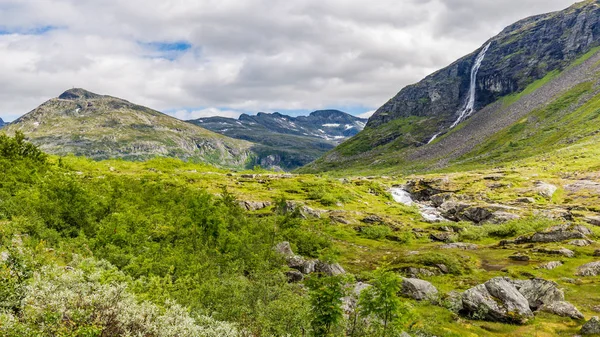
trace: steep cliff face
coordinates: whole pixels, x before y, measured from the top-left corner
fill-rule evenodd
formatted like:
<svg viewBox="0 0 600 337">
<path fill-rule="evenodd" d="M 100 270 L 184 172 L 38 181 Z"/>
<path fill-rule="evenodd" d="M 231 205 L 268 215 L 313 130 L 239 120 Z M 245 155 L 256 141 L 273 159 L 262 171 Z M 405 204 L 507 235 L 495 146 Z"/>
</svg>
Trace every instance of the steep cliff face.
<svg viewBox="0 0 600 337">
<path fill-rule="evenodd" d="M 600 2 L 595 0 L 577 4 L 564 11 L 541 15 L 525 19 L 510 26 L 486 43 L 490 45 L 477 76 L 476 83 L 477 92 L 475 105 L 476 109 L 486 106 L 504 96 L 521 91 L 529 84 L 555 70 L 561 69 L 586 52 L 600 44 Z M 447 67 L 429 76 L 419 83 L 406 87 L 380 108 L 376 112 L 368 122 L 367 128 L 375 128 L 396 119 L 414 116 L 434 118 L 436 122 L 428 133 L 435 134 L 435 127 L 441 131 L 451 125 L 465 101 L 469 90 L 471 69 L 481 48 Z"/>
<path fill-rule="evenodd" d="M 109 96 L 98 95 L 82 89 L 70 89 L 56 98 L 51 99 L 3 129 L 9 134 L 19 131 L 23 132 L 29 140 L 48 153 L 63 155 L 71 153 L 97 159 L 119 158 L 137 160 L 158 156 L 167 156 L 190 160 L 199 160 L 220 166 L 242 168 L 251 163 L 253 155 L 250 149 L 251 143 L 226 137 L 187 123 L 148 108 L 131 103 L 125 100 Z"/>
<path fill-rule="evenodd" d="M 478 147 L 486 147 L 490 152 L 501 148 L 519 155 L 529 151 L 518 147 L 504 148 L 503 142 L 516 144 L 524 139 L 533 137 L 544 138 L 549 134 L 553 135 L 552 142 L 544 144 L 546 150 L 564 145 L 569 135 L 557 132 L 562 126 L 550 126 L 550 117 L 538 115 L 548 104 L 552 105 L 565 116 L 578 111 L 577 107 L 589 101 L 597 101 L 594 95 L 598 88 L 598 51 L 600 47 L 600 0 L 579 3 L 563 11 L 531 17 L 513 24 L 487 42 L 479 49 L 417 83 L 405 88 L 375 112 L 364 130 L 304 169 L 310 171 L 386 168 L 401 164 L 403 170 L 416 171 L 443 167 L 459 160 L 468 161 L 471 154 L 481 157 L 482 153 Z M 529 115 L 528 126 L 523 132 L 502 133 L 503 129 L 513 127 Z M 582 101 L 569 101 L 570 92 L 579 85 L 586 89 L 578 98 Z M 467 114 L 468 118 L 458 120 L 473 93 L 473 112 Z M 484 50 L 485 55 L 474 78 L 473 71 L 476 60 Z M 573 132 L 583 131 L 578 137 L 585 137 L 591 131 L 576 125 Z M 530 141 L 537 151 L 544 148 Z M 505 139 L 498 138 L 501 132 Z"/>
</svg>

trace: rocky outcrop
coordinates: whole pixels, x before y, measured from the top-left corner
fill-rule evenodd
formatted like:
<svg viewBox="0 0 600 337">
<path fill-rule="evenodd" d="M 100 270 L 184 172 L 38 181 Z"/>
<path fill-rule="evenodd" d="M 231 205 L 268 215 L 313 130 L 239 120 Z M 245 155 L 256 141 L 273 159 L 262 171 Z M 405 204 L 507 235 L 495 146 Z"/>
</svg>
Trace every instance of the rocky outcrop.
<svg viewBox="0 0 600 337">
<path fill-rule="evenodd" d="M 470 315 L 475 318 L 493 321 L 523 324 L 533 317 L 533 313 L 530 308 L 527 300 L 507 278 L 494 278 L 483 284 L 479 285 L 464 292 L 462 297 L 463 309 Z"/>
<path fill-rule="evenodd" d="M 600 333 L 600 321 L 599 317 L 595 316 L 589 320 L 589 321 L 584 324 L 580 332 L 581 334 L 585 336 L 592 335 L 599 335 Z"/>
<path fill-rule="evenodd" d="M 562 248 L 538 248 L 531 250 L 534 252 L 545 254 L 554 255 L 560 255 L 566 257 L 571 258 L 575 257 L 575 252 L 572 251 L 568 249 L 564 248 L 560 247 Z"/>
<path fill-rule="evenodd" d="M 552 198 L 558 189 L 556 186 L 545 182 L 539 181 L 535 183 L 535 191 L 541 196 L 548 199 L 552 199 Z"/>
<path fill-rule="evenodd" d="M 565 224 L 552 227 L 544 231 L 535 233 L 529 236 L 522 236 L 514 240 L 505 240 L 500 243 L 501 245 L 531 243 L 543 243 L 562 242 L 567 240 L 580 239 L 587 239 L 587 235 L 593 234 L 586 226 Z"/>
<path fill-rule="evenodd" d="M 564 301 L 564 292 L 558 288 L 558 284 L 554 282 L 541 279 L 532 279 L 530 280 L 512 280 L 511 282 L 522 295 L 527 299 L 529 306 L 532 310 L 537 310 L 543 305 L 553 303 L 559 301 Z"/>
<path fill-rule="evenodd" d="M 596 262 L 594 262 L 583 265 L 578 268 L 576 275 L 579 276 L 596 276 L 600 275 L 600 261 Z"/>
<path fill-rule="evenodd" d="M 275 251 L 286 259 L 288 267 L 294 269 L 304 275 L 315 273 L 320 273 L 329 276 L 333 276 L 345 274 L 345 270 L 337 263 L 329 263 L 316 259 L 307 259 L 301 256 L 294 254 L 289 242 L 281 242 L 274 247 Z M 299 279 L 299 274 L 291 272 L 287 274 L 289 280 L 295 280 Z"/>
<path fill-rule="evenodd" d="M 422 280 L 414 278 L 404 278 L 402 282 L 402 289 L 401 291 L 403 295 L 416 300 L 431 300 L 436 298 L 438 294 L 438 290 L 429 282 Z"/>
<path fill-rule="evenodd" d="M 248 211 L 255 211 L 263 209 L 271 206 L 271 202 L 259 201 L 239 201 L 239 206 Z"/>
<path fill-rule="evenodd" d="M 541 265 L 539 268 L 548 270 L 552 270 L 557 268 L 563 265 L 563 262 L 559 261 L 552 261 Z"/>
<path fill-rule="evenodd" d="M 467 243 L 462 243 L 459 242 L 455 243 L 450 243 L 439 246 L 439 249 L 452 249 L 471 250 L 475 250 L 479 249 L 479 246 L 475 244 Z"/>
</svg>

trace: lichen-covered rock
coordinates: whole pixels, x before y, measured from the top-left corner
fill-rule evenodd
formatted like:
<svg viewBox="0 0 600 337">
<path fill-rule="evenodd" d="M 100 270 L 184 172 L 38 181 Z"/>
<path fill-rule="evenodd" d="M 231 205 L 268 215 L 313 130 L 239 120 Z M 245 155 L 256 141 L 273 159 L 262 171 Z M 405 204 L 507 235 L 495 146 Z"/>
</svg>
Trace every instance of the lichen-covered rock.
<svg viewBox="0 0 600 337">
<path fill-rule="evenodd" d="M 285 274 L 287 278 L 289 283 L 296 283 L 301 282 L 304 278 L 304 274 L 301 272 L 297 270 L 293 270 L 291 271 L 287 271 Z"/>
<path fill-rule="evenodd" d="M 552 270 L 557 268 L 563 265 L 563 262 L 559 261 L 552 261 L 541 265 L 540 268 L 543 269 Z"/>
<path fill-rule="evenodd" d="M 501 211 L 497 211 L 492 214 L 492 216 L 487 220 L 490 222 L 496 224 L 500 224 L 511 221 L 520 219 L 520 216 L 517 214 L 506 212 Z"/>
<path fill-rule="evenodd" d="M 540 309 L 540 311 L 551 313 L 560 316 L 565 317 L 569 317 L 575 319 L 584 319 L 584 316 L 575 306 L 568 302 L 562 301 L 558 301 L 547 304 L 544 304 Z"/>
<path fill-rule="evenodd" d="M 475 244 L 469 243 L 463 243 L 458 242 L 454 243 L 448 243 L 440 246 L 439 249 L 452 249 L 471 250 L 475 250 L 479 249 L 479 246 Z"/>
<path fill-rule="evenodd" d="M 558 288 L 558 284 L 554 282 L 541 279 L 532 279 L 528 280 L 513 280 L 512 283 L 515 287 L 527 300 L 531 309 L 536 310 L 545 304 L 548 304 L 560 301 L 564 301 L 564 292 Z"/>
<path fill-rule="evenodd" d="M 438 294 L 438 290 L 429 282 L 423 280 L 412 278 L 404 278 L 402 284 L 402 294 L 408 297 L 413 299 L 418 300 L 434 299 Z"/>
<path fill-rule="evenodd" d="M 594 242 L 588 239 L 580 239 L 576 240 L 573 240 L 567 243 L 570 245 L 581 247 L 589 246 L 590 245 L 594 243 Z"/>
<path fill-rule="evenodd" d="M 289 242 L 281 242 L 275 246 L 275 251 L 281 255 L 286 256 L 292 256 L 294 255 L 293 251 Z"/>
<path fill-rule="evenodd" d="M 533 313 L 530 308 L 527 300 L 508 279 L 499 277 L 490 280 L 483 284 L 479 285 L 464 292 L 462 298 L 464 310 L 472 316 L 476 318 L 492 321 L 515 323 L 523 324 L 533 317 Z"/>
<path fill-rule="evenodd" d="M 338 275 L 345 274 L 345 270 L 337 263 L 329 263 L 318 260 L 316 260 L 315 271 L 315 272 L 322 273 L 328 276 L 334 276 Z"/>
<path fill-rule="evenodd" d="M 580 332 L 581 334 L 585 336 L 590 335 L 599 335 L 600 333 L 600 320 L 597 316 L 593 316 L 589 321 L 584 324 Z"/>
<path fill-rule="evenodd" d="M 549 199 L 551 199 L 558 189 L 556 186 L 551 184 L 540 181 L 539 181 L 535 183 L 535 189 L 538 194 L 543 197 Z"/>
<path fill-rule="evenodd" d="M 263 201 L 240 201 L 239 204 L 242 208 L 248 211 L 255 211 L 263 209 L 271 206 L 271 202 Z"/>
<path fill-rule="evenodd" d="M 568 249 L 562 247 L 560 248 L 540 248 L 534 249 L 531 251 L 544 254 L 555 255 L 560 255 L 566 257 L 571 258 L 575 257 L 575 252 L 572 251 Z"/>
<path fill-rule="evenodd" d="M 575 226 L 571 227 L 566 225 L 552 227 L 545 231 L 536 233 L 529 239 L 530 242 L 539 243 L 561 242 L 563 241 L 575 239 L 585 239 L 587 234 L 582 233 L 583 229 Z"/>
<path fill-rule="evenodd" d="M 576 275 L 579 276 L 596 276 L 600 275 L 600 261 L 596 261 L 598 262 L 594 262 L 583 265 L 579 267 Z"/>
<path fill-rule="evenodd" d="M 454 233 L 451 233 L 446 232 L 442 233 L 434 233 L 430 234 L 430 239 L 433 241 L 450 243 L 456 240 L 458 236 Z"/>
</svg>

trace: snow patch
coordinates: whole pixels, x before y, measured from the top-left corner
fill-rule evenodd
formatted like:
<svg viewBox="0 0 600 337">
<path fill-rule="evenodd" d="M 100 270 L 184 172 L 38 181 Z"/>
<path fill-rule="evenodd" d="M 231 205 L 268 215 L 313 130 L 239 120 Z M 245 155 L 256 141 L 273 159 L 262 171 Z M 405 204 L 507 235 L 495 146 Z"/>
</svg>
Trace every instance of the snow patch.
<svg viewBox="0 0 600 337">
<path fill-rule="evenodd" d="M 334 123 L 330 123 L 328 124 L 324 124 L 321 126 L 326 127 L 339 127 L 340 125 L 341 124 Z"/>
</svg>

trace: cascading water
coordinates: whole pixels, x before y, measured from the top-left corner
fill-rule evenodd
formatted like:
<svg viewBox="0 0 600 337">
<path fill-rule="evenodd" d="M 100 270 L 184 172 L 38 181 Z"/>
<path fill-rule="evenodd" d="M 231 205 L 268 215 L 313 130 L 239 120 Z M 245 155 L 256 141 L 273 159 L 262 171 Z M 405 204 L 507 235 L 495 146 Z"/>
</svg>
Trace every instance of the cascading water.
<svg viewBox="0 0 600 337">
<path fill-rule="evenodd" d="M 491 42 L 486 45 L 478 55 L 475 60 L 475 62 L 471 70 L 470 79 L 470 85 L 466 101 L 463 109 L 460 111 L 458 119 L 450 126 L 450 130 L 455 127 L 466 118 L 473 114 L 475 109 L 476 89 L 476 85 L 477 75 L 487 52 L 491 44 Z M 441 133 L 441 132 L 432 137 L 428 144 L 434 141 Z"/>
</svg>

